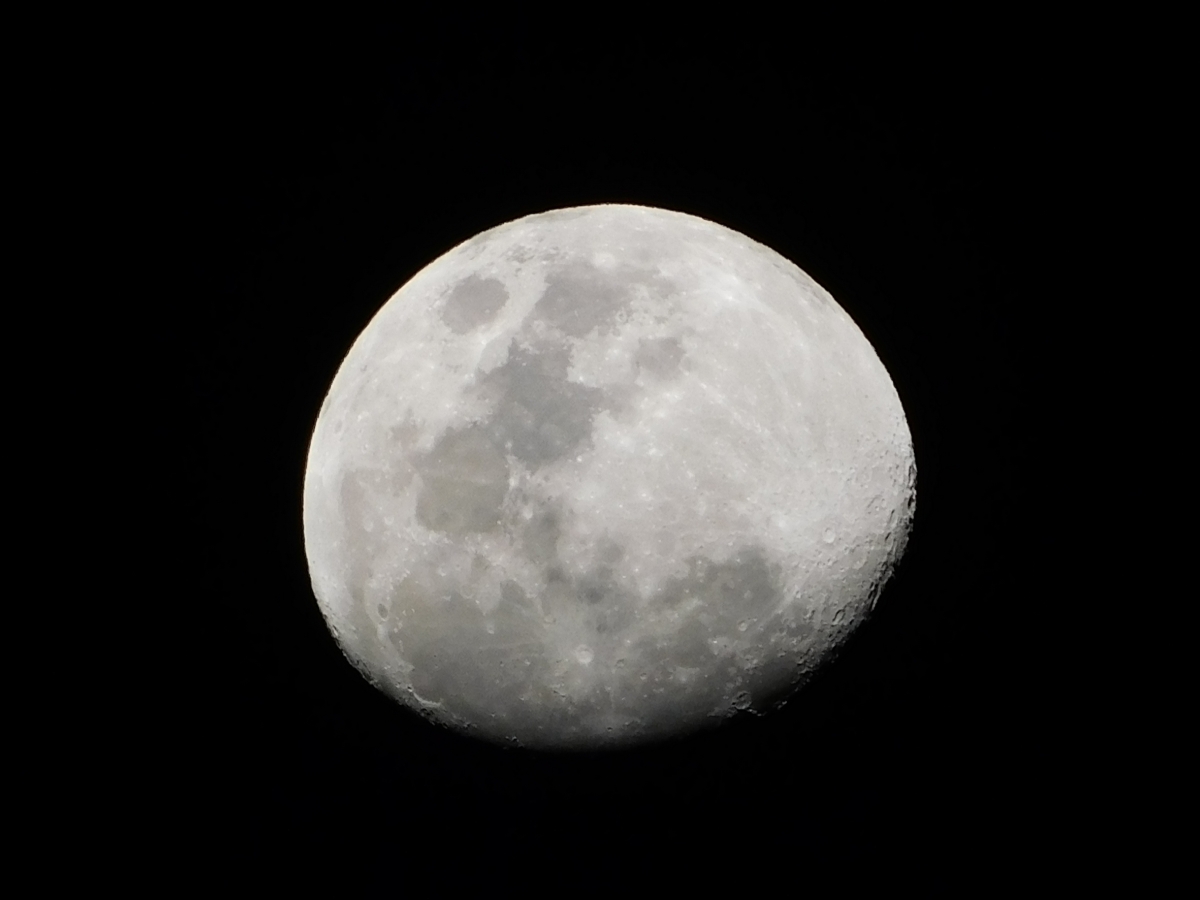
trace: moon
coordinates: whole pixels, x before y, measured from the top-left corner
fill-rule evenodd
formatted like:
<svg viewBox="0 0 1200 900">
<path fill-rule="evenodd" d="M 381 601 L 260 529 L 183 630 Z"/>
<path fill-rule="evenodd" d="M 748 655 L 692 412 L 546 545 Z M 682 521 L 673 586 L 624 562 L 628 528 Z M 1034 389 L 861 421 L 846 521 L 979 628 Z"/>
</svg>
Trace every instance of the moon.
<svg viewBox="0 0 1200 900">
<path fill-rule="evenodd" d="M 867 339 L 834 298 L 794 264 L 739 232 L 681 212 L 627 205 L 598 205 L 545 212 L 503 224 L 462 243 L 421 270 L 384 305 L 357 339 L 331 384 L 312 434 L 304 483 L 303 519 L 306 556 L 318 606 L 345 656 L 375 687 L 437 723 L 485 740 L 542 749 L 587 749 L 634 745 L 693 733 L 744 712 L 765 712 L 788 700 L 868 616 L 907 545 L 915 511 L 916 468 L 911 436 L 896 388 Z"/>
</svg>

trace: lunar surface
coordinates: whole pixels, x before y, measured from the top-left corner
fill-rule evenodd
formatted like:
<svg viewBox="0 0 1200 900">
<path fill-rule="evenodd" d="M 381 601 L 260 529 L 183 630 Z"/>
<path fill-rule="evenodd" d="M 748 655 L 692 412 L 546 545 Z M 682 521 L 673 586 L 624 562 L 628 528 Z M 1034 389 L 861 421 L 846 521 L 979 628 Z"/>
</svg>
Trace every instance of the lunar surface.
<svg viewBox="0 0 1200 900">
<path fill-rule="evenodd" d="M 788 260 L 737 232 L 687 214 L 633 206 L 606 205 L 553 211 L 504 224 L 461 244 L 426 267 L 387 302 L 353 345 L 324 400 L 311 442 L 304 489 L 304 535 L 311 579 L 320 608 L 344 654 L 378 688 L 430 719 L 481 738 L 537 748 L 593 748 L 638 743 L 687 734 L 745 711 L 763 711 L 787 700 L 871 612 L 908 539 L 915 509 L 915 460 L 905 414 L 887 371 L 858 327 L 824 289 Z"/>
</svg>

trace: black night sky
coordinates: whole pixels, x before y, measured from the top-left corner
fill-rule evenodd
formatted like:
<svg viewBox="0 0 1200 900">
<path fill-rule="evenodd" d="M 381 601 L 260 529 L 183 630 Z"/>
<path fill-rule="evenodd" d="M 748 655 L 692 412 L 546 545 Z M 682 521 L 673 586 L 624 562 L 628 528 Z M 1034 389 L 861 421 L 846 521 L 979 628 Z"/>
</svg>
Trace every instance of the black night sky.
<svg viewBox="0 0 1200 900">
<path fill-rule="evenodd" d="M 212 824 L 180 840 L 197 853 L 194 869 L 234 879 L 248 873 L 302 880 L 340 871 L 348 897 L 421 891 L 427 883 L 539 892 L 619 885 L 635 889 L 722 874 L 801 887 L 832 874 L 845 883 L 974 886 L 1022 863 L 1034 851 L 1020 835 L 1049 814 L 1034 786 L 1046 775 L 1038 713 L 1014 658 L 1032 664 L 1019 618 L 1005 609 L 1029 590 L 1016 559 L 1038 548 L 1015 542 L 1031 486 L 1019 477 L 1036 449 L 1019 407 L 1031 376 L 1014 326 L 1013 307 L 1033 302 L 1054 207 L 1039 188 L 1052 179 L 1052 123 L 1043 95 L 976 48 L 891 50 L 855 45 L 818 63 L 824 39 L 733 26 L 687 37 L 613 27 L 554 37 L 532 16 L 517 14 L 327 34 L 319 23 L 220 39 L 188 73 L 174 102 L 185 111 L 170 202 L 187 205 L 193 238 L 181 252 L 202 302 L 176 325 L 189 370 L 187 394 L 201 424 L 185 451 L 204 537 L 194 614 L 204 641 L 178 767 L 166 781 L 163 802 L 182 819 Z M 605 756 L 540 756 L 500 750 L 440 732 L 379 696 L 342 658 L 319 614 L 307 576 L 300 512 L 306 445 L 324 394 L 345 352 L 379 306 L 430 260 L 482 230 L 532 212 L 606 201 L 679 209 L 726 225 L 776 249 L 827 288 L 864 331 L 894 379 L 914 435 L 919 475 L 916 527 L 907 557 L 871 622 L 822 679 L 781 713 L 671 746 Z"/>
</svg>

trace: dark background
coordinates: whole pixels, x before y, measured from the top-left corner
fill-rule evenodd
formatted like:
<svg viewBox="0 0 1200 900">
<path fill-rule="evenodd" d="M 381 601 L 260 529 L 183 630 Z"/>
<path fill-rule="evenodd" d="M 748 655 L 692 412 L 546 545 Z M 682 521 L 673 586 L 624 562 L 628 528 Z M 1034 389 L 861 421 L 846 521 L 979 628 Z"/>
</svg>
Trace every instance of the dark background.
<svg viewBox="0 0 1200 900">
<path fill-rule="evenodd" d="M 164 323 L 166 345 L 183 350 L 193 428 L 182 452 L 192 473 L 201 560 L 188 570 L 200 597 L 189 614 L 199 656 L 178 679 L 196 694 L 172 744 L 180 763 L 165 775 L 161 802 L 201 873 L 342 874 L 350 896 L 427 877 L 534 891 L 649 884 L 642 872 L 678 879 L 722 874 L 808 884 L 829 872 L 842 881 L 960 887 L 990 882 L 1034 864 L 1057 814 L 1046 704 L 1030 702 L 1042 661 L 1014 604 L 1036 601 L 1028 564 L 1045 530 L 1028 528 L 1036 429 L 1026 416 L 1036 342 L 1016 326 L 1016 310 L 1055 302 L 1037 293 L 1057 215 L 1056 89 L 1037 75 L 1037 49 L 858 41 L 772 27 L 717 23 L 704 36 L 584 24 L 548 35 L 544 23 L 520 12 L 327 33 L 319 23 L 222 34 L 186 70 L 172 102 L 185 113 L 173 138 L 169 201 L 190 222 L 178 256 L 199 301 Z M 675 745 L 613 755 L 544 756 L 492 749 L 438 731 L 379 696 L 342 658 L 319 615 L 306 572 L 300 510 L 306 446 L 322 399 L 346 351 L 378 307 L 425 264 L 482 229 L 549 208 L 607 202 L 659 205 L 717 221 L 776 249 L 824 285 L 860 326 L 889 370 L 910 419 L 919 473 L 917 519 L 909 553 L 871 623 L 824 676 L 782 713 Z"/>
</svg>

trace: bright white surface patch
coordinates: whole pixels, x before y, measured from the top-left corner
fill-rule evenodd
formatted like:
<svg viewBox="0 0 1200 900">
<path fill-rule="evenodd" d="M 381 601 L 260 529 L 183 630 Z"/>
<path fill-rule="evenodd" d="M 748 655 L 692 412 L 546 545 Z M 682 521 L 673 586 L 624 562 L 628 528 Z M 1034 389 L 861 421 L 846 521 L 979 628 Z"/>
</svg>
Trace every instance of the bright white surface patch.
<svg viewBox="0 0 1200 900">
<path fill-rule="evenodd" d="M 442 721 L 489 737 L 537 746 L 588 746 L 645 740 L 699 727 L 710 719 L 768 705 L 797 687 L 869 611 L 907 541 L 915 503 L 915 465 L 904 413 L 887 373 L 861 332 L 825 291 L 780 255 L 726 228 L 682 214 L 628 205 L 554 211 L 499 226 L 455 248 L 423 270 L 385 305 L 356 342 L 333 382 L 314 431 L 305 482 L 304 525 L 310 571 L 319 605 L 346 655 L 383 690 Z"/>
</svg>

